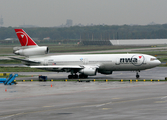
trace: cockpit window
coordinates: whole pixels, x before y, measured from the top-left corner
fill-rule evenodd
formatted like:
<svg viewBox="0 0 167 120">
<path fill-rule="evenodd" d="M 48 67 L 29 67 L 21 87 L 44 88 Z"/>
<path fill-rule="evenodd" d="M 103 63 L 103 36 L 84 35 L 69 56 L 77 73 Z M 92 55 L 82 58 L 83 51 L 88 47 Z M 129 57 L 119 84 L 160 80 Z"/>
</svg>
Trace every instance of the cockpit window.
<svg viewBox="0 0 167 120">
<path fill-rule="evenodd" d="M 157 60 L 157 58 L 150 58 L 150 62 L 151 61 Z"/>
</svg>

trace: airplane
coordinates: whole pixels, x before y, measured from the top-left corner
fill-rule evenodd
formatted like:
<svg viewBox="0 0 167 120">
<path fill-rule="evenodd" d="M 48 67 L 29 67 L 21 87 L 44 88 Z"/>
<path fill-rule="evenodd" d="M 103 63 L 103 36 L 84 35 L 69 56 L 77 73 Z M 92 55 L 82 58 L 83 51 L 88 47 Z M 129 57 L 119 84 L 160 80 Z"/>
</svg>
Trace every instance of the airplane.
<svg viewBox="0 0 167 120">
<path fill-rule="evenodd" d="M 88 76 L 94 76 L 98 73 L 105 74 L 105 75 L 112 74 L 114 70 L 115 71 L 136 71 L 136 78 L 140 78 L 139 73 L 142 70 L 153 68 L 161 64 L 161 62 L 155 57 L 150 55 L 144 54 L 96 54 L 92 54 L 86 55 L 88 54 L 72 55 L 45 55 L 49 53 L 49 48 L 46 46 L 38 46 L 28 34 L 22 29 L 15 29 L 16 34 L 20 42 L 21 46 L 22 47 L 14 47 L 13 49 L 14 54 L 18 55 L 25 56 L 25 59 L 10 57 L 10 58 L 22 61 L 23 63 L 24 64 L 32 68 L 44 69 L 49 71 L 62 72 L 69 72 L 68 78 L 70 79 L 75 78 L 75 79 L 80 78 L 88 78 Z"/>
</svg>

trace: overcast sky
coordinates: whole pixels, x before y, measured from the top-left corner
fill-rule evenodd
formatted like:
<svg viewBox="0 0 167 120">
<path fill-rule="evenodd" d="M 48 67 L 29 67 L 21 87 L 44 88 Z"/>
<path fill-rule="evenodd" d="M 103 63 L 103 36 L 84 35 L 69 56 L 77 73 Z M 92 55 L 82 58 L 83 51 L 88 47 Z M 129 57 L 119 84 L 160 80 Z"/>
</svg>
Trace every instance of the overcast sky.
<svg viewBox="0 0 167 120">
<path fill-rule="evenodd" d="M 73 25 L 81 23 L 81 24 L 85 25 L 93 23 L 94 24 L 102 24 L 113 25 L 134 24 L 145 25 L 151 23 L 149 22 L 154 22 L 160 24 L 167 23 L 167 0 L 0 0 L 0 16 L 2 15 L 4 22 L 3 26 L 7 27 L 10 26 L 17 27 L 24 24 L 29 25 L 35 25 L 43 27 L 51 27 L 60 25 L 65 24 L 67 19 L 73 20 Z"/>
</svg>

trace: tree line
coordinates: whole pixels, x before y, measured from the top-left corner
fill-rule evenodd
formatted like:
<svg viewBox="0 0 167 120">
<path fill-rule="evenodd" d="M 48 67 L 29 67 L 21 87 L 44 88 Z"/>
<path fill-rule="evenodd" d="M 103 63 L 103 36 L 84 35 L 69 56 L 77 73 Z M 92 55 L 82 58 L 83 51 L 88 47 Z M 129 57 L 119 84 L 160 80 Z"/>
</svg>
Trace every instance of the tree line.
<svg viewBox="0 0 167 120">
<path fill-rule="evenodd" d="M 167 24 L 158 25 L 160 24 L 156 25 L 136 25 L 132 26 L 128 25 L 114 25 L 110 26 L 106 25 L 105 26 L 101 25 L 95 26 L 87 26 L 81 27 L 77 26 L 62 28 L 50 27 L 52 28 L 47 27 L 27 28 L 22 28 L 33 38 L 38 38 L 39 40 L 43 40 L 43 38 L 50 37 L 52 41 L 53 40 L 100 40 L 119 39 L 162 39 L 167 38 Z M 17 37 L 14 30 L 16 28 L 10 27 L 0 27 L 0 40 L 3 40 L 7 38 L 17 38 Z"/>
</svg>

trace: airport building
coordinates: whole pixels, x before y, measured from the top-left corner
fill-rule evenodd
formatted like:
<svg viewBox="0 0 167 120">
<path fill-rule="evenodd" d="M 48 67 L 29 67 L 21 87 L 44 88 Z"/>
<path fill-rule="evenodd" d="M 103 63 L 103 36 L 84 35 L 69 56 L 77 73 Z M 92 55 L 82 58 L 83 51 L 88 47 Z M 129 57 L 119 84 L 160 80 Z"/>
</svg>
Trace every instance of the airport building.
<svg viewBox="0 0 167 120">
<path fill-rule="evenodd" d="M 115 40 L 83 40 L 82 43 L 84 45 L 134 45 L 138 46 L 142 45 L 140 46 L 144 46 L 147 45 L 145 46 L 152 45 L 166 45 L 167 43 L 167 39 L 119 39 L 117 40 L 113 39 Z"/>
<path fill-rule="evenodd" d="M 2 26 L 4 22 L 3 23 L 3 19 L 1 15 L 0 22 L 0 28 Z"/>
<path fill-rule="evenodd" d="M 67 27 L 69 27 L 73 25 L 73 21 L 71 19 L 67 19 L 66 24 Z"/>
<path fill-rule="evenodd" d="M 158 45 L 162 44 L 160 45 L 167 44 L 167 39 L 119 39 L 117 40 L 110 40 L 111 44 L 114 45 L 143 45 L 141 46 L 146 45 Z"/>
</svg>

